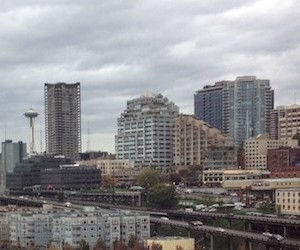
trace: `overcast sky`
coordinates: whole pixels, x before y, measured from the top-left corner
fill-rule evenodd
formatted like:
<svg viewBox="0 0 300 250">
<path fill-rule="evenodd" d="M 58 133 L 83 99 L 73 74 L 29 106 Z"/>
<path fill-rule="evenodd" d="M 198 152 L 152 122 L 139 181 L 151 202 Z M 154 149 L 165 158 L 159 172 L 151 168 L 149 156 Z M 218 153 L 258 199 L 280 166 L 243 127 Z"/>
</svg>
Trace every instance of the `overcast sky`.
<svg viewBox="0 0 300 250">
<path fill-rule="evenodd" d="M 2 0 L 0 12 L 0 80 L 0 109 L 1 140 L 8 139 L 28 141 L 28 123 L 22 114 L 32 106 L 41 114 L 36 121 L 37 152 L 45 148 L 44 135 L 44 83 L 69 82 L 81 82 L 82 108 L 82 148 L 84 152 L 87 147 L 87 132 L 89 127 L 91 149 L 114 152 L 114 136 L 117 130 L 116 122 L 121 112 L 125 109 L 127 100 L 138 97 L 147 91 L 161 93 L 178 105 L 182 113 L 193 113 L 193 95 L 196 90 L 220 80 L 234 80 L 236 76 L 255 75 L 261 79 L 270 79 L 275 93 L 275 105 L 288 105 L 300 102 L 300 46 L 300 1 L 294 0 L 226 0 L 80 0 L 46 0 Z"/>
</svg>

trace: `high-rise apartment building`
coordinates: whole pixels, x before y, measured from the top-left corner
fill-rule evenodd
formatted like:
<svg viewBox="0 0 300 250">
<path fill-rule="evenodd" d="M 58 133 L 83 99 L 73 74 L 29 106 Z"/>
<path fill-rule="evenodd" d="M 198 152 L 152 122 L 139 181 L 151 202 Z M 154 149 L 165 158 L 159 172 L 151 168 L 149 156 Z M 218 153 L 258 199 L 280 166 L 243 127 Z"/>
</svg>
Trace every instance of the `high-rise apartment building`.
<svg viewBox="0 0 300 250">
<path fill-rule="evenodd" d="M 235 139 L 236 147 L 243 148 L 245 140 L 252 138 L 260 134 L 270 133 L 270 113 L 273 108 L 273 99 L 274 94 L 272 89 L 271 89 L 269 80 L 262 80 L 258 79 L 254 76 L 244 76 L 242 77 L 238 77 L 233 81 L 224 81 L 216 83 L 214 86 L 206 86 L 203 90 L 199 90 L 195 95 L 195 105 L 197 105 L 196 98 L 201 95 L 205 95 L 211 90 L 210 94 L 202 104 L 194 108 L 200 113 L 206 114 L 208 115 L 201 118 L 213 126 L 218 126 L 224 132 L 228 134 Z M 219 116 L 222 116 L 222 126 L 217 123 L 211 122 L 215 119 L 211 118 Z M 223 104 L 212 106 L 213 100 L 219 98 Z"/>
<path fill-rule="evenodd" d="M 77 160 L 79 158 L 79 154 L 81 150 L 81 110 L 80 87 L 80 83 L 69 84 L 65 83 L 54 83 L 56 84 L 45 83 L 45 110 L 46 142 L 46 147 L 47 153 L 58 155 L 63 155 L 73 160 Z"/>
<path fill-rule="evenodd" d="M 271 110 L 270 115 L 270 139 L 274 140 L 278 140 L 280 136 L 279 118 L 285 116 L 285 107 L 283 106 L 279 106 L 275 109 Z"/>
<path fill-rule="evenodd" d="M 174 148 L 174 165 L 179 166 L 198 165 L 202 165 L 205 158 L 206 151 L 211 151 L 212 147 L 222 149 L 224 154 L 224 147 L 231 147 L 233 150 L 233 139 L 219 130 L 210 126 L 210 125 L 192 115 L 179 115 L 175 120 Z M 232 157 L 228 157 L 231 159 L 229 160 L 232 164 Z M 210 162 L 212 166 L 215 163 Z M 222 157 L 224 161 L 228 161 Z"/>
<path fill-rule="evenodd" d="M 279 139 L 292 139 L 299 131 L 300 133 L 300 105 L 293 104 L 295 105 L 293 105 L 282 107 L 278 107 L 277 109 L 280 114 L 278 117 L 278 121 Z"/>
<path fill-rule="evenodd" d="M 210 85 L 204 86 L 203 90 L 197 91 L 194 95 L 194 113 L 199 119 L 203 120 L 208 123 L 212 126 L 220 130 L 223 130 L 223 94 L 224 82 L 218 82 L 212 86 Z"/>
<path fill-rule="evenodd" d="M 148 166 L 165 167 L 173 165 L 173 147 L 172 143 L 174 131 L 174 121 L 179 112 L 179 108 L 167 98 L 160 94 L 145 94 L 138 98 L 127 101 L 127 107 L 118 119 L 118 132 L 115 138 L 116 159 L 129 159 L 134 160 L 136 166 Z"/>
</svg>

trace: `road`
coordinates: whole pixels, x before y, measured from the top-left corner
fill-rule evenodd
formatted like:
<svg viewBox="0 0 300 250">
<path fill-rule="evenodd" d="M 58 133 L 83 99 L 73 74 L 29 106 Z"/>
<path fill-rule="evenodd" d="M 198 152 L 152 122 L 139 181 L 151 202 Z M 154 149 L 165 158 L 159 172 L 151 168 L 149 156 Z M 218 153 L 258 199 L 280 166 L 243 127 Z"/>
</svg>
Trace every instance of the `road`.
<svg viewBox="0 0 300 250">
<path fill-rule="evenodd" d="M 151 222 L 178 227 L 187 228 L 195 230 L 204 233 L 209 233 L 213 235 L 217 235 L 228 236 L 234 238 L 239 238 L 258 242 L 262 242 L 267 245 L 270 245 L 286 247 L 292 247 L 298 249 L 300 249 L 300 241 L 295 240 L 285 239 L 281 241 L 270 239 L 266 236 L 261 235 L 263 234 L 258 233 L 241 231 L 225 228 L 220 229 L 219 227 L 215 227 L 206 225 L 198 226 L 192 226 L 190 225 L 186 222 L 174 220 L 166 220 L 151 216 L 150 221 L 151 219 Z"/>
</svg>

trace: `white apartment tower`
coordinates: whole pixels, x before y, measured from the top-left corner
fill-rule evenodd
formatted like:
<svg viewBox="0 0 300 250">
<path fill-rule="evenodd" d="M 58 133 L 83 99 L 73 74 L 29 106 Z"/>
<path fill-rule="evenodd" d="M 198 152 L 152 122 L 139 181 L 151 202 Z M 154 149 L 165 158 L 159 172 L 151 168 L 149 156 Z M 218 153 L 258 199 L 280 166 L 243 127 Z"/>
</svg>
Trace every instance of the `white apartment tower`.
<svg viewBox="0 0 300 250">
<path fill-rule="evenodd" d="M 135 161 L 135 166 L 148 166 L 165 167 L 173 165 L 173 147 L 172 142 L 174 131 L 174 123 L 175 119 L 179 113 L 179 108 L 167 98 L 160 94 L 145 94 L 138 98 L 127 101 L 127 107 L 118 119 L 118 132 L 115 138 L 116 159 L 131 159 Z"/>
</svg>

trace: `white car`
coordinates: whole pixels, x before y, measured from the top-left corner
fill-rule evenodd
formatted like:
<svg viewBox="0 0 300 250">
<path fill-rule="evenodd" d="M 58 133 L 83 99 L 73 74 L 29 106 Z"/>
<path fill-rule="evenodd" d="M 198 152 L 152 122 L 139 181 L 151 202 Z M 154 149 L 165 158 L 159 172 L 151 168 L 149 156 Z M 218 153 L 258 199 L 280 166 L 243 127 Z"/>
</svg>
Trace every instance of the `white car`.
<svg viewBox="0 0 300 250">
<path fill-rule="evenodd" d="M 277 241 L 281 241 L 285 238 L 279 234 L 273 234 L 274 239 L 276 239 Z"/>
<path fill-rule="evenodd" d="M 191 221 L 188 223 L 192 226 L 202 226 L 203 224 L 203 222 L 201 221 Z"/>
<path fill-rule="evenodd" d="M 269 232 L 263 232 L 262 235 L 267 237 L 271 237 L 273 234 Z"/>
<path fill-rule="evenodd" d="M 223 228 L 219 227 L 216 229 L 220 232 L 224 233 L 225 231 Z"/>
<path fill-rule="evenodd" d="M 70 207 L 72 205 L 71 202 L 65 202 L 65 206 L 68 207 Z"/>
<path fill-rule="evenodd" d="M 169 218 L 164 216 L 159 219 L 164 220 L 166 221 L 170 219 Z"/>
</svg>

